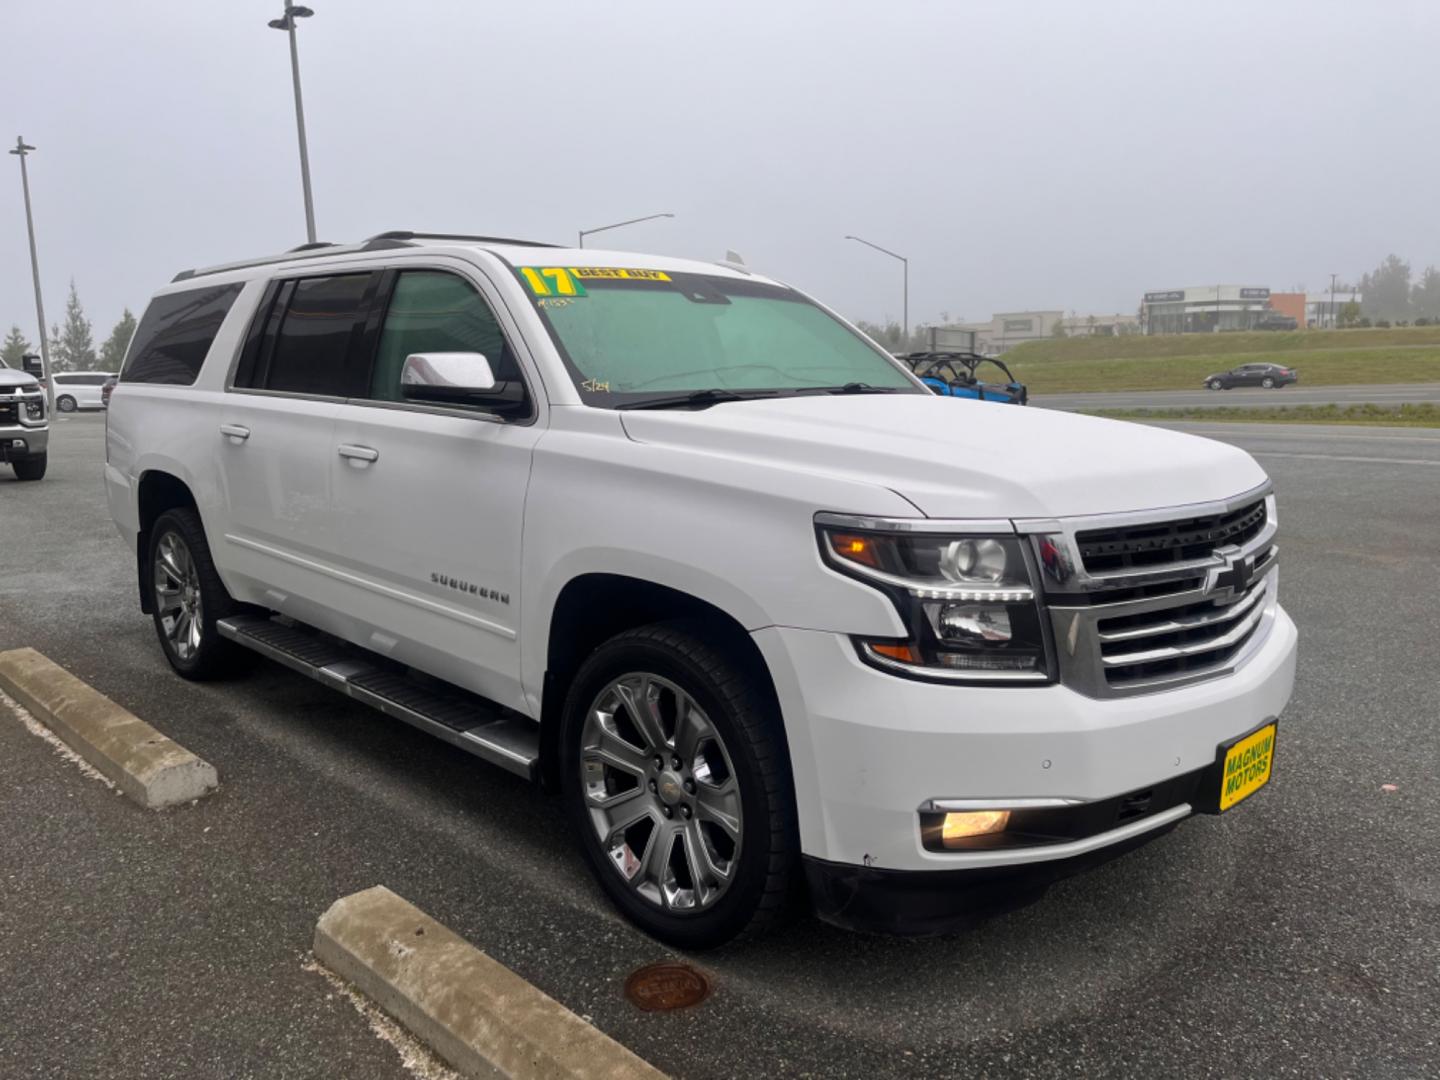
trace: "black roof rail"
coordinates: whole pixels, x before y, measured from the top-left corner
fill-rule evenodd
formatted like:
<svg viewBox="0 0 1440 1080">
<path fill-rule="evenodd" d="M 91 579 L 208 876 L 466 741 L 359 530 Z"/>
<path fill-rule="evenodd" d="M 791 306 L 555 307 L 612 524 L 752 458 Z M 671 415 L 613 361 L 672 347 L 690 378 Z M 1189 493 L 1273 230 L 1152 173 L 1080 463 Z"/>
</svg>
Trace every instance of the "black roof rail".
<svg viewBox="0 0 1440 1080">
<path fill-rule="evenodd" d="M 375 235 L 367 240 L 367 244 L 380 240 L 410 241 L 420 239 L 467 241 L 522 246 L 553 248 L 560 245 L 531 240 L 479 235 L 423 232 L 404 230 L 392 230 Z"/>
<path fill-rule="evenodd" d="M 394 249 L 412 246 L 411 242 L 418 239 L 451 240 L 542 247 L 555 247 L 556 245 L 524 240 L 456 234 L 429 233 L 397 230 L 377 234 L 357 244 L 338 244 L 327 242 L 305 243 L 281 253 L 202 268 L 182 270 L 172 278 L 172 283 L 188 280 L 196 277 L 306 258 Z"/>
</svg>

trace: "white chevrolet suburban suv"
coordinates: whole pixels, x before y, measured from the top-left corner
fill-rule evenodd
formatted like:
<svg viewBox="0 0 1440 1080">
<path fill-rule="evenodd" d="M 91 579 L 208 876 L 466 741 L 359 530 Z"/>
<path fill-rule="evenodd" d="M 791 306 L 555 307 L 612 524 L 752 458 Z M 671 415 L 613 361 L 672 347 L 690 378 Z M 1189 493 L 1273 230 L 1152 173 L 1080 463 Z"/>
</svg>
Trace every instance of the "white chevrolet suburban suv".
<svg viewBox="0 0 1440 1080">
<path fill-rule="evenodd" d="M 481 238 L 403 232 L 181 274 L 146 309 L 110 404 L 105 472 L 112 515 L 136 559 L 140 598 L 172 667 L 185 678 L 208 678 L 255 651 L 561 794 L 576 838 L 613 903 L 652 935 L 687 948 L 763 931 L 797 895 L 833 924 L 903 933 L 935 932 L 1034 898 L 1051 881 L 1139 845 L 1194 814 L 1225 811 L 1269 780 L 1278 718 L 1293 689 L 1297 633 L 1277 601 L 1276 505 L 1265 473 L 1240 449 L 1162 429 L 935 396 L 875 344 L 803 293 L 741 267 Z"/>
</svg>

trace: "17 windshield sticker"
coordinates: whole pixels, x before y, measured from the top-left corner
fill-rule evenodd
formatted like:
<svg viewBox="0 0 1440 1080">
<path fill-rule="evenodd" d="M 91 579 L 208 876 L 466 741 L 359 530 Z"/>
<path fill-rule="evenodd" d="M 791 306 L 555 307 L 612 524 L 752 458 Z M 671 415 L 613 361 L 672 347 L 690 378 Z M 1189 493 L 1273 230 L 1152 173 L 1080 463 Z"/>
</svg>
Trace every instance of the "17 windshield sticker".
<svg viewBox="0 0 1440 1080">
<path fill-rule="evenodd" d="M 662 271 L 646 269 L 603 267 L 519 267 L 518 271 L 534 296 L 543 298 L 558 297 L 583 297 L 587 295 L 583 281 L 588 280 L 601 280 L 655 282 L 670 282 L 670 276 Z"/>
</svg>

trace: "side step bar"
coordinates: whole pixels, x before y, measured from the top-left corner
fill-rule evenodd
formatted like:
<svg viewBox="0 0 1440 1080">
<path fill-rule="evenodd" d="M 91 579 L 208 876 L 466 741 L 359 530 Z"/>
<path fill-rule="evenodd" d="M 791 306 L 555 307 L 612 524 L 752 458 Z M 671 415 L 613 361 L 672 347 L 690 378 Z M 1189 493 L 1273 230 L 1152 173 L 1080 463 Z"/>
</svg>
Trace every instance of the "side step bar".
<svg viewBox="0 0 1440 1080">
<path fill-rule="evenodd" d="M 246 615 L 219 620 L 216 625 L 220 635 L 260 654 L 513 773 L 533 781 L 539 774 L 539 726 L 535 722 L 468 693 L 433 689 L 366 659 L 364 650 L 339 644 L 311 630 L 290 626 L 267 617 Z"/>
</svg>

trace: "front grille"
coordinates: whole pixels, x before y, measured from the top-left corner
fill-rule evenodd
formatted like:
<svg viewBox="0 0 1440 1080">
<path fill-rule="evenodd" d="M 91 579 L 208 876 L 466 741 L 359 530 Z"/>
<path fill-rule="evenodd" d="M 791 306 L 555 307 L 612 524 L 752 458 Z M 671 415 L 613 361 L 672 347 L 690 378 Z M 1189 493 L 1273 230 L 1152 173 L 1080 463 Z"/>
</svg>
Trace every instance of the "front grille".
<svg viewBox="0 0 1440 1080">
<path fill-rule="evenodd" d="M 1168 682 L 1223 667 L 1243 650 L 1260 626 L 1267 608 L 1268 576 L 1262 572 L 1241 594 L 1223 603 L 1204 600 L 1158 610 L 1099 619 L 1095 630 L 1106 684 L 1114 690 L 1134 690 L 1159 682 Z"/>
<path fill-rule="evenodd" d="M 1266 524 L 1266 503 L 1264 497 L 1232 511 L 1173 521 L 1087 530 L 1075 535 L 1084 569 L 1092 575 L 1137 568 L 1162 568 L 1168 564 L 1206 558 L 1223 546 L 1242 546 L 1259 534 Z"/>
<path fill-rule="evenodd" d="M 1155 692 L 1227 674 L 1237 668 L 1262 641 L 1275 609 L 1276 526 L 1268 493 L 1217 505 L 1196 508 L 1187 516 L 1121 525 L 1105 525 L 1103 518 L 1076 524 L 1076 532 L 1050 531 L 1035 539 L 1037 557 L 1047 572 L 1046 598 L 1062 682 L 1080 692 L 1098 698 Z"/>
</svg>

